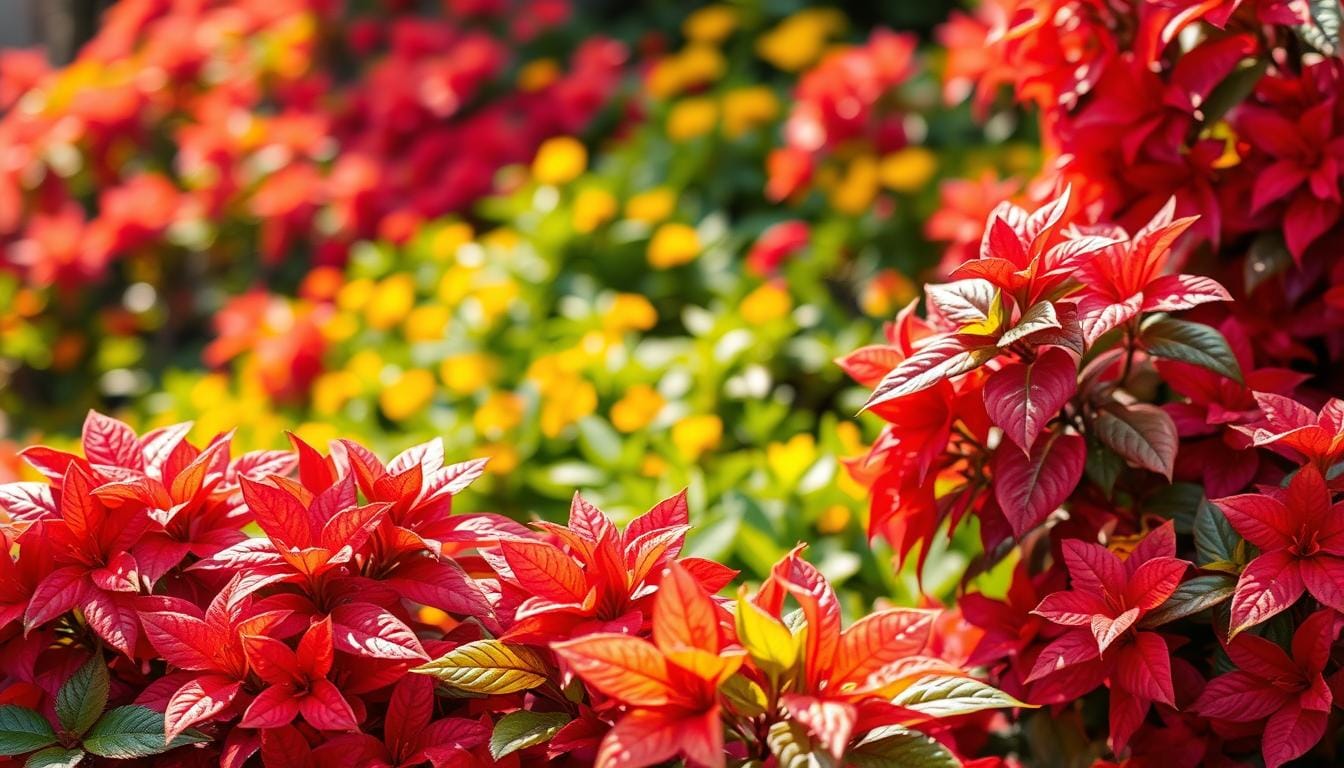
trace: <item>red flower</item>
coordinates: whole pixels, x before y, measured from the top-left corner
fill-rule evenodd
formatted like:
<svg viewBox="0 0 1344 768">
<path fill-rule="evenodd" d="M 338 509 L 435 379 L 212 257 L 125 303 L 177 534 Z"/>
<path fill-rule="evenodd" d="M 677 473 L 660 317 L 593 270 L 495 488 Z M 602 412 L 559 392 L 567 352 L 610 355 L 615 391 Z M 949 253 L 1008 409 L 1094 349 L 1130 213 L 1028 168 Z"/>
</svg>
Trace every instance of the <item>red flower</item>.
<svg viewBox="0 0 1344 768">
<path fill-rule="evenodd" d="M 1136 629 L 1146 614 L 1166 602 L 1180 584 L 1189 562 L 1175 558 L 1175 533 L 1171 522 L 1150 532 L 1124 562 L 1106 548 L 1074 539 L 1063 541 L 1063 554 L 1073 589 L 1048 595 L 1034 612 L 1059 625 L 1072 627 L 1042 650 L 1027 681 L 1040 681 L 1033 688 L 1033 698 L 1043 701 L 1067 700 L 1087 692 L 1107 677 L 1111 684 L 1111 738 L 1118 752 L 1141 723 L 1151 701 L 1175 707 L 1169 647 L 1159 634 Z"/>
<path fill-rule="evenodd" d="M 1235 529 L 1262 552 L 1242 570 L 1232 602 L 1230 636 L 1235 637 L 1245 629 L 1261 623 L 1291 607 L 1305 591 L 1323 604 L 1344 612 L 1344 503 L 1332 504 L 1330 492 L 1322 475 L 1312 464 L 1299 469 L 1285 489 L 1267 489 L 1261 494 L 1246 494 L 1219 499 L 1214 501 Z"/>
<path fill-rule="evenodd" d="M 1323 610 L 1313 614 L 1300 624 L 1292 639 L 1291 656 L 1275 643 L 1255 635 L 1241 634 L 1225 644 L 1225 651 L 1239 669 L 1210 680 L 1193 708 L 1204 717 L 1239 722 L 1265 720 L 1262 751 L 1267 768 L 1276 768 L 1306 753 L 1319 741 L 1325 732 L 1333 701 L 1332 693 L 1323 676 L 1323 671 L 1329 660 L 1331 648 L 1341 629 L 1341 618 L 1335 611 Z"/>
</svg>

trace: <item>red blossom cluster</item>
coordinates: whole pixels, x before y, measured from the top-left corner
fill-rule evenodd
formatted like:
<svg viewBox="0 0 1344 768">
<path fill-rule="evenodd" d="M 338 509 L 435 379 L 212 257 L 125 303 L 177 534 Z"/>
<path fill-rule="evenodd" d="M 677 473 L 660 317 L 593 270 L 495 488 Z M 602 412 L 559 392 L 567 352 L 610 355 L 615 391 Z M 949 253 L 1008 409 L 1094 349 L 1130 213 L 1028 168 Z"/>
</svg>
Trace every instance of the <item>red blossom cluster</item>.
<svg viewBox="0 0 1344 768">
<path fill-rule="evenodd" d="M 406 3 L 388 2 L 361 14 L 313 0 L 173 3 L 166 0 L 130 0 L 109 8 L 97 35 L 70 66 L 48 71 L 39 58 L 22 51 L 0 57 L 0 266 L 19 271 L 34 285 L 71 284 L 100 276 L 112 261 L 184 246 L 234 260 L 258 251 L 269 264 L 302 255 L 317 263 L 341 263 L 351 243 L 369 237 L 403 238 L 423 219 L 462 210 L 491 188 L 499 167 L 528 160 L 547 136 L 580 131 L 613 98 L 627 53 L 623 44 L 592 36 L 575 49 L 570 60 L 516 86 L 508 80 L 516 46 L 567 19 L 565 0 L 467 3 L 446 18 L 420 17 Z M 224 222 L 242 222 L 243 229 L 216 227 Z"/>
<path fill-rule="evenodd" d="M 948 95 L 960 99 L 973 89 L 979 110 L 991 109 L 1003 86 L 1039 113 L 1047 163 L 1027 196 L 1054 189 L 1054 197 L 1032 211 L 1004 202 L 977 223 L 988 197 L 1014 191 L 992 177 L 950 185 L 929 229 L 948 242 L 947 283 L 926 286 L 923 318 L 910 306 L 888 327 L 886 343 L 858 350 L 840 362 L 873 391 L 867 407 L 888 422 L 869 455 L 850 467 L 872 490 L 871 535 L 887 537 L 903 558 L 972 516 L 985 549 L 981 567 L 1019 557 L 1007 595 L 964 594 L 959 600 L 962 617 L 985 632 L 969 656 L 1009 693 L 1052 709 L 1056 726 L 1111 766 L 1239 765 L 1258 758 L 1272 768 L 1310 753 L 1329 761 L 1338 740 L 1332 712 L 1344 679 L 1335 649 L 1344 621 L 1344 508 L 1336 500 L 1344 431 L 1338 372 L 1344 319 L 1339 310 L 1340 110 L 1341 66 L 1326 9 L 1295 2 L 1091 2 L 1087 0 L 1003 0 L 954 18 L 940 35 L 949 46 Z"/>
<path fill-rule="evenodd" d="M 690 522 L 685 493 L 669 498 L 621 528 L 576 494 L 567 525 L 540 522 L 529 528 L 496 514 L 454 514 L 452 500 L 480 474 L 485 461 L 446 464 L 439 440 L 413 447 L 386 464 L 354 441 L 334 441 L 327 456 L 295 437 L 292 450 L 231 455 L 228 433 L 200 448 L 188 442 L 186 423 L 136 435 L 126 424 L 94 412 L 85 421 L 81 455 L 32 446 L 21 455 L 46 481 L 0 484 L 4 554 L 0 559 L 0 765 L 55 765 L 131 761 L 135 764 L 299 767 L 592 765 L 635 768 L 682 756 L 692 767 L 799 756 L 861 764 L 903 756 L 946 764 L 964 744 L 978 745 L 985 711 L 1021 703 L 969 676 L 956 658 L 942 658 L 933 611 L 888 608 L 842 628 L 839 601 L 826 579 L 795 550 L 779 563 L 757 593 L 732 602 L 715 596 L 737 573 L 714 561 L 680 555 Z"/>
<path fill-rule="evenodd" d="M 845 169 L 843 159 L 859 146 L 869 155 L 883 155 L 900 149 L 908 144 L 905 112 L 894 98 L 895 89 L 916 72 L 916 41 L 913 36 L 879 29 L 862 45 L 844 48 L 825 57 L 817 66 L 804 73 L 794 91 L 794 102 L 784 127 L 783 146 L 772 150 L 767 160 L 766 198 L 780 202 L 810 188 L 815 175 L 823 169 L 833 174 L 871 173 L 852 167 Z"/>
</svg>

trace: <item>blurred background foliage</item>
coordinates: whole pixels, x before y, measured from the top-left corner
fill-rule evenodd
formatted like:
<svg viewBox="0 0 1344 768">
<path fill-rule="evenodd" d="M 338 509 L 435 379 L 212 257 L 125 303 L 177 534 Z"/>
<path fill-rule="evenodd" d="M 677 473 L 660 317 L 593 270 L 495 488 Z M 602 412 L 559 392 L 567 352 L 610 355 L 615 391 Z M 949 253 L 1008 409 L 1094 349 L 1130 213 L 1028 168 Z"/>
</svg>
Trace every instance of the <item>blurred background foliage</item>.
<svg viewBox="0 0 1344 768">
<path fill-rule="evenodd" d="M 945 241 L 964 240 L 956 210 L 978 227 L 990 205 L 1038 162 L 1012 111 L 975 115 L 940 83 L 944 57 L 931 33 L 953 10 L 953 2 L 819 4 L 758 0 L 713 4 L 476 0 L 409 2 L 123 0 L 110 6 L 73 62 L 61 65 L 58 47 L 5 50 L 0 66 L 0 481 L 23 472 L 14 446 L 38 440 L 69 446 L 88 407 L 109 411 L 143 428 L 192 419 L 197 439 L 236 427 L 242 448 L 280 446 L 287 428 L 314 442 L 348 435 L 386 454 L 441 435 L 452 459 L 490 456 L 489 475 L 463 501 L 520 518 L 561 516 L 575 487 L 619 519 L 689 486 L 696 525 L 689 548 L 759 576 L 799 540 L 813 544 L 813 560 L 854 599 L 918 599 L 914 573 L 892 573 L 889 549 L 865 539 L 866 490 L 845 471 L 876 434 L 877 423 L 853 416 L 864 398 L 831 360 L 874 339 L 935 269 Z M 950 596 L 966 562 L 954 540 L 922 576 L 929 595 Z M 991 592 L 1005 574 L 983 577 Z"/>
</svg>

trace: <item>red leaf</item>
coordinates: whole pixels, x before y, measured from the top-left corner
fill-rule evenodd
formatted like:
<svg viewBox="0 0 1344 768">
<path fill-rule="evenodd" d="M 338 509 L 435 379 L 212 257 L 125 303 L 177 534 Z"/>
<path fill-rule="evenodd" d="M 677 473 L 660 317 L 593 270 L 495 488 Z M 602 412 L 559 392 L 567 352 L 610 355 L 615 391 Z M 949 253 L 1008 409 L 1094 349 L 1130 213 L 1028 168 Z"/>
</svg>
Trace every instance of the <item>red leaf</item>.
<svg viewBox="0 0 1344 768">
<path fill-rule="evenodd" d="M 595 763 L 598 768 L 617 768 L 625 766 L 651 766 L 666 762 L 678 753 L 683 733 L 683 724 L 657 711 L 635 710 L 620 719 L 602 740 Z"/>
<path fill-rule="evenodd" d="M 681 492 L 658 503 L 647 512 L 635 518 L 628 524 L 623 534 L 623 542 L 627 547 L 640 537 L 655 530 L 686 526 L 690 524 L 686 490 Z"/>
<path fill-rule="evenodd" d="M 1003 430 L 1006 436 L 1027 453 L 1047 424 L 1069 400 L 1076 391 L 1076 364 L 1068 352 L 1056 347 L 1049 347 L 1031 364 L 1013 363 L 990 375 L 984 385 L 984 398 L 987 412 L 993 422 Z"/>
<path fill-rule="evenodd" d="M 1235 530 L 1250 542 L 1263 549 L 1272 550 L 1291 546 L 1293 533 L 1290 514 L 1282 502 L 1271 497 L 1257 494 L 1244 494 L 1213 500 L 1213 504 L 1219 508 Z"/>
<path fill-rule="evenodd" d="M 1068 626 L 1090 626 L 1094 616 L 1106 614 L 1109 608 L 1101 597 L 1081 591 L 1061 591 L 1046 596 L 1032 612 L 1057 624 Z"/>
<path fill-rule="evenodd" d="M 597 633 L 573 640 L 552 644 L 552 649 L 592 688 L 629 705 L 648 707 L 660 707 L 680 698 L 680 694 L 670 676 L 664 657 L 653 644 L 640 638 L 608 633 Z"/>
<path fill-rule="evenodd" d="M 308 512 L 298 499 L 287 492 L 267 482 L 258 482 L 243 476 L 239 482 L 245 503 L 252 513 L 257 523 L 269 537 L 285 545 L 293 547 L 305 547 L 315 545 L 316 533 L 308 526 Z"/>
<path fill-rule="evenodd" d="M 1120 648 L 1117 655 L 1114 679 L 1119 686 L 1133 695 L 1175 707 L 1174 690 L 1172 681 L 1170 651 L 1160 635 L 1152 632 L 1135 632 L 1132 641 Z"/>
<path fill-rule="evenodd" d="M 1112 595 L 1119 596 L 1123 594 L 1126 578 L 1124 565 L 1114 553 L 1099 545 L 1075 539 L 1066 539 L 1061 545 L 1064 561 L 1069 572 L 1074 589 L 1084 591 L 1099 596 Z"/>
<path fill-rule="evenodd" d="M 928 641 L 935 616 L 932 612 L 910 609 L 890 609 L 868 615 L 855 622 L 841 633 L 835 663 L 831 671 L 829 686 L 843 691 L 849 684 L 862 690 L 873 675 L 879 675 L 888 666 L 920 652 Z"/>
<path fill-rule="evenodd" d="M 354 549 L 362 548 L 374 529 L 392 505 L 382 502 L 361 506 L 353 507 L 337 512 L 328 519 L 321 532 L 320 541 L 322 547 L 336 551 L 348 546 Z"/>
<path fill-rule="evenodd" d="M 889 372 L 875 388 L 863 408 L 867 409 L 915 393 L 932 386 L 939 381 L 961 375 L 978 367 L 998 354 L 998 347 L 991 345 L 984 345 L 984 340 L 952 335 L 935 340 L 904 360 L 896 368 Z"/>
<path fill-rule="evenodd" d="M 36 482 L 14 482 L 0 485 L 0 511 L 6 512 L 12 519 L 23 522 L 27 522 L 56 517 L 59 511 L 53 496 L 51 486 L 46 483 Z"/>
<path fill-rule="evenodd" d="M 898 365 L 904 357 L 896 347 L 881 345 L 869 345 L 858 349 L 845 356 L 836 359 L 835 362 L 856 382 L 866 387 L 874 387 L 893 369 Z"/>
<path fill-rule="evenodd" d="M 293 727 L 286 726 L 263 731 L 260 736 L 260 752 L 264 768 L 314 768 L 315 764 L 310 746 L 300 731 Z M 235 729 L 234 733 L 238 733 L 242 729 Z"/>
<path fill-rule="evenodd" d="M 324 677 L 330 672 L 334 662 L 333 622 L 330 616 L 319 621 L 312 623 L 301 639 L 296 654 L 300 667 L 310 679 Z"/>
<path fill-rule="evenodd" d="M 1320 742 L 1326 730 L 1329 713 L 1302 708 L 1296 701 L 1290 701 L 1287 705 L 1270 716 L 1266 723 L 1262 744 L 1262 751 L 1266 768 L 1278 768 L 1287 762 L 1303 755 Z"/>
<path fill-rule="evenodd" d="M 85 456 L 91 463 L 143 470 L 143 456 L 139 440 L 134 431 L 124 423 L 90 409 L 83 426 L 82 443 Z"/>
<path fill-rule="evenodd" d="M 394 755 L 404 760 L 410 757 L 420 740 L 420 735 L 432 718 L 435 700 L 433 679 L 425 675 L 407 674 L 395 686 L 388 704 L 384 727 L 386 740 Z"/>
<path fill-rule="evenodd" d="M 561 549 L 549 543 L 534 541 L 514 541 L 506 540 L 500 542 L 500 548 L 519 583 L 530 593 L 561 603 L 578 603 L 583 601 L 589 589 L 585 573 L 574 560 Z"/>
<path fill-rule="evenodd" d="M 242 683 L 220 675 L 206 675 L 194 679 L 181 687 L 169 700 L 165 714 L 165 738 L 168 742 L 189 728 L 214 717 L 232 703 L 241 688 Z"/>
<path fill-rule="evenodd" d="M 138 615 L 132 603 L 133 596 L 121 593 L 112 593 L 91 587 L 86 589 L 80 607 L 88 623 L 104 641 L 127 656 L 133 656 L 139 633 Z"/>
<path fill-rule="evenodd" d="M 493 617 L 493 610 L 476 582 L 451 560 L 440 562 L 427 557 L 401 564 L 384 584 L 400 593 L 406 599 L 442 610 L 457 616 Z"/>
<path fill-rule="evenodd" d="M 684 649 L 699 649 L 717 655 L 722 647 L 718 610 L 708 594 L 684 568 L 673 562 L 664 575 L 654 601 L 652 634 L 655 643 L 665 652 Z"/>
<path fill-rule="evenodd" d="M 1164 603 L 1179 585 L 1189 564 L 1185 561 L 1172 558 L 1152 558 L 1135 569 L 1125 590 L 1126 603 L 1147 611 Z"/>
<path fill-rule="evenodd" d="M 1300 574 L 1306 590 L 1323 605 L 1344 613 L 1344 558 L 1321 554 L 1312 557 L 1300 560 Z"/>
<path fill-rule="evenodd" d="M 220 638 L 215 635 L 201 618 L 183 613 L 164 611 L 146 611 L 139 614 L 147 638 L 156 651 L 167 661 L 178 668 L 199 671 L 209 671 L 218 670 L 216 656 L 219 652 Z"/>
<path fill-rule="evenodd" d="M 594 506 L 585 500 L 576 492 L 572 500 L 567 528 L 579 533 L 593 543 L 599 542 L 606 533 L 615 529 L 609 518 Z"/>
<path fill-rule="evenodd" d="M 44 577 L 34 590 L 28 605 L 24 620 L 25 629 L 31 629 L 51 621 L 83 602 L 86 592 L 92 589 L 82 568 L 75 566 L 68 566 L 54 571 Z"/>
<path fill-rule="evenodd" d="M 1232 301 L 1231 296 L 1223 286 L 1215 280 L 1204 276 L 1175 274 L 1159 276 L 1144 288 L 1145 299 L 1142 308 L 1143 312 L 1169 312 L 1189 309 L 1202 304 L 1220 301 Z"/>
<path fill-rule="evenodd" d="M 332 682 L 324 678 L 312 681 L 308 694 L 299 701 L 299 712 L 308 723 L 319 730 L 346 731 L 357 729 L 358 724 L 351 706 Z"/>
<path fill-rule="evenodd" d="M 271 685 L 256 696 L 245 711 L 238 726 L 244 728 L 273 729 L 290 724 L 299 713 L 299 702 L 287 685 Z"/>
<path fill-rule="evenodd" d="M 1292 606 L 1305 590 L 1305 586 L 1297 559 L 1285 548 L 1266 552 L 1250 562 L 1242 572 L 1232 599 L 1230 636 L 1234 637 L 1243 630 L 1261 623 Z"/>
<path fill-rule="evenodd" d="M 1067 499 L 1081 479 L 1086 453 L 1085 441 L 1080 436 L 1055 432 L 1033 447 L 1030 455 L 1024 456 L 1020 449 L 1003 445 L 995 450 L 993 461 L 995 497 L 1016 534 L 1020 536 L 1038 525 Z"/>
<path fill-rule="evenodd" d="M 789 710 L 790 716 L 809 730 L 832 757 L 839 760 L 845 751 L 853 734 L 857 713 L 853 705 L 837 701 L 831 701 L 811 696 L 795 694 L 785 694 L 780 700 Z"/>
<path fill-rule="evenodd" d="M 808 684 L 814 690 L 829 672 L 833 665 L 841 631 L 841 610 L 834 590 L 818 570 L 799 556 L 801 545 L 772 568 L 770 579 L 793 596 L 801 607 L 808 629 L 806 633 L 806 667 Z M 777 614 L 779 606 L 772 606 Z"/>
<path fill-rule="evenodd" d="M 1204 717 L 1240 722 L 1247 722 L 1265 718 L 1285 705 L 1292 696 L 1285 691 L 1269 685 L 1262 679 L 1243 671 L 1234 671 L 1215 678 L 1208 683 L 1193 706 L 1194 710 Z"/>
<path fill-rule="evenodd" d="M 1137 621 L 1140 611 L 1136 608 L 1129 608 L 1114 618 L 1102 615 L 1092 617 L 1090 624 L 1090 629 L 1098 645 L 1098 652 L 1103 653 L 1122 636 Z"/>
<path fill-rule="evenodd" d="M 384 608 L 368 603 L 352 603 L 337 606 L 332 610 L 331 617 L 334 642 L 337 649 L 362 657 L 404 660 L 428 660 L 428 656 L 414 632 L 399 619 Z"/>
<path fill-rule="evenodd" d="M 1051 673 L 1098 658 L 1100 654 L 1097 643 L 1090 630 L 1078 629 L 1067 631 L 1047 645 L 1039 654 L 1031 672 L 1026 681 L 1031 682 Z"/>
</svg>

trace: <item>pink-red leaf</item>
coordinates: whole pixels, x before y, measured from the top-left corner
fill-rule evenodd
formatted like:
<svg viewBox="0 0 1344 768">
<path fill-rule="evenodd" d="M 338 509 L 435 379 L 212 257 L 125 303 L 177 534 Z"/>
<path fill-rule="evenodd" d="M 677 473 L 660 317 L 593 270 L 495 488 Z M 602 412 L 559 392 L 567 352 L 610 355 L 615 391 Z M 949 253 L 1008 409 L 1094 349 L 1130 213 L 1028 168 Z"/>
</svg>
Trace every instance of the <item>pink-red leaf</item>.
<svg viewBox="0 0 1344 768">
<path fill-rule="evenodd" d="M 1049 347 L 1031 364 L 1018 362 L 1009 364 L 985 380 L 984 397 L 987 412 L 993 422 L 1003 430 L 1006 436 L 1027 454 L 1048 423 L 1072 397 L 1076 391 L 1076 364 L 1068 352 L 1056 347 Z"/>
</svg>

